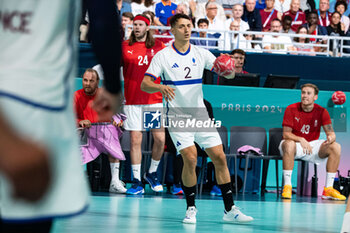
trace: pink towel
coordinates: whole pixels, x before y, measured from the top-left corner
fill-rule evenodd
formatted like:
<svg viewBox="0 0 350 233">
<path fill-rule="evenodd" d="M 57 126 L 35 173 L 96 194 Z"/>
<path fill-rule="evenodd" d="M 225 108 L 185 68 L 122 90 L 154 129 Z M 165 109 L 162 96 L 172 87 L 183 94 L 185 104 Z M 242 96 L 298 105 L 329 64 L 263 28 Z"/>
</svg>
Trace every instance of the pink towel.
<svg viewBox="0 0 350 233">
<path fill-rule="evenodd" d="M 102 153 L 109 154 L 115 158 L 121 160 L 125 160 L 125 156 L 122 150 L 119 140 L 123 133 L 120 127 L 116 127 L 111 124 L 102 124 L 98 125 L 93 125 L 89 128 L 84 130 L 87 137 L 87 144 L 81 146 L 83 165 L 95 159 Z M 118 124 L 120 121 L 125 119 L 125 115 L 116 115 L 112 118 Z"/>
</svg>

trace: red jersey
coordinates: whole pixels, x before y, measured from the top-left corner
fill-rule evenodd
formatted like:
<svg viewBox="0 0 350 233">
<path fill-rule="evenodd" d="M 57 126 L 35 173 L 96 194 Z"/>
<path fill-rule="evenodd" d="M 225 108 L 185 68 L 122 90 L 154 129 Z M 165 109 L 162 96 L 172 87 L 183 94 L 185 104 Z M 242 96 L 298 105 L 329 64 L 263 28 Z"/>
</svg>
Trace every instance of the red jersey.
<svg viewBox="0 0 350 233">
<path fill-rule="evenodd" d="M 82 120 L 88 120 L 92 123 L 94 123 L 98 122 L 98 116 L 96 112 L 91 108 L 92 101 L 93 101 L 96 95 L 97 94 L 90 96 L 85 94 L 84 89 L 80 89 L 74 93 L 74 105 L 76 113 L 77 121 L 77 125 Z"/>
<path fill-rule="evenodd" d="M 288 106 L 285 111 L 282 125 L 288 127 L 292 128 L 292 133 L 297 136 L 305 138 L 308 142 L 319 139 L 321 126 L 331 124 L 331 119 L 329 114 L 327 110 L 319 105 L 315 104 L 313 110 L 310 112 L 304 112 L 301 107 L 301 103 L 299 102 Z"/>
<path fill-rule="evenodd" d="M 155 44 L 152 48 L 146 48 L 145 42 L 136 42 L 131 46 L 129 46 L 129 40 L 123 42 L 122 45 L 123 70 L 124 80 L 124 96 L 125 94 L 126 105 L 144 105 L 149 104 L 162 103 L 162 94 L 159 92 L 151 94 L 141 91 L 140 87 L 145 73 L 149 66 L 154 55 L 165 47 L 163 43 L 156 39 Z M 156 79 L 155 83 L 160 83 L 160 78 Z"/>
<path fill-rule="evenodd" d="M 271 21 L 276 18 L 277 18 L 277 15 L 278 11 L 274 9 L 270 12 L 267 12 L 263 9 L 261 9 L 260 12 L 261 19 L 263 31 L 269 31 L 271 26 Z"/>
<path fill-rule="evenodd" d="M 294 13 L 291 12 L 291 9 L 283 14 L 283 18 L 287 15 L 291 16 L 293 20 L 291 28 L 295 33 L 299 27 L 306 22 L 306 18 L 305 13 L 299 10 L 298 12 Z"/>
</svg>

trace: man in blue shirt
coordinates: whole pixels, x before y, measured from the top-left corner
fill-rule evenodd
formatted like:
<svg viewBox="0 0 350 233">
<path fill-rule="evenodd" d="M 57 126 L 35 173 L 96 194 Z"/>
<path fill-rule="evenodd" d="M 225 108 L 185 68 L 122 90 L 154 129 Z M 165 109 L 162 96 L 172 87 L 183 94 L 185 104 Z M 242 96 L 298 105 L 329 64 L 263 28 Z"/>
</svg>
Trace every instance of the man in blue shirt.
<svg viewBox="0 0 350 233">
<path fill-rule="evenodd" d="M 175 14 L 175 11 L 177 7 L 178 6 L 170 1 L 172 0 L 162 0 L 162 1 L 156 4 L 155 11 L 155 15 L 164 26 L 168 25 L 167 24 L 167 19 Z"/>
<path fill-rule="evenodd" d="M 212 40 L 207 40 L 201 38 L 204 38 L 219 38 L 221 34 L 220 33 L 210 34 L 205 31 L 200 31 L 202 32 L 194 32 L 192 35 L 193 39 L 190 40 L 190 43 L 196 45 L 205 47 L 207 49 L 212 49 L 214 48 L 210 48 L 218 45 L 218 41 Z M 202 18 L 198 20 L 197 25 L 199 29 L 208 29 L 209 23 L 208 19 Z M 202 39 L 198 39 L 196 38 L 200 38 Z"/>
</svg>

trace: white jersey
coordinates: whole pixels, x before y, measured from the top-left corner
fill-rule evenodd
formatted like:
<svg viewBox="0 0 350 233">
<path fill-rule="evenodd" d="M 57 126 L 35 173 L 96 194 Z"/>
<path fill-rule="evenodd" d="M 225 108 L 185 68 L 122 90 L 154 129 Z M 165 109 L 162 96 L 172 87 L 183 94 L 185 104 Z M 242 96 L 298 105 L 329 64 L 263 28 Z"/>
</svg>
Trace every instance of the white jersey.
<svg viewBox="0 0 350 233">
<path fill-rule="evenodd" d="M 74 0 L 0 0 L 0 96 L 4 96 L 26 102 L 30 102 L 37 106 L 43 106 L 55 109 L 63 109 L 71 99 L 68 95 L 68 82 L 73 82 L 74 75 L 76 74 L 77 50 L 78 40 L 77 36 L 81 7 L 81 1 Z"/>
<path fill-rule="evenodd" d="M 216 58 L 212 53 L 205 49 L 192 45 L 189 48 L 184 54 L 180 52 L 175 48 L 174 43 L 160 51 L 154 56 L 150 65 L 145 74 L 155 78 L 160 76 L 163 84 L 175 88 L 175 97 L 172 101 L 168 102 L 166 107 L 173 108 L 206 108 L 203 101 L 202 78 L 204 69 L 213 69 L 213 64 Z"/>
<path fill-rule="evenodd" d="M 0 208 L 2 221 L 24 221 L 51 218 L 57 216 L 70 216 L 82 212 L 88 206 L 88 188 L 81 162 L 77 137 L 75 130 L 75 118 L 72 105 L 74 81 L 77 53 L 76 45 L 78 44 L 77 29 L 80 12 L 80 0 L 0 0 L 0 104 L 1 110 L 10 125 L 23 136 L 44 145 L 50 151 L 49 158 L 52 174 L 52 181 L 48 190 L 45 195 L 40 201 L 33 203 L 23 201 L 13 198 L 11 182 L 0 173 Z"/>
</svg>

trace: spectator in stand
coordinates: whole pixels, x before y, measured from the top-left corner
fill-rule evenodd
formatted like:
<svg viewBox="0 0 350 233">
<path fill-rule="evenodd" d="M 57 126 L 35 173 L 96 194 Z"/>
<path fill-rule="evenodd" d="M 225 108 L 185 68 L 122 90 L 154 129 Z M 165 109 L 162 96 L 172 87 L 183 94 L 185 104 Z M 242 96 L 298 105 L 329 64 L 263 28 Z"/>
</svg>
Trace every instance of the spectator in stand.
<svg viewBox="0 0 350 233">
<path fill-rule="evenodd" d="M 207 13 L 206 8 L 206 6 L 208 2 L 212 2 L 215 3 L 218 9 L 217 10 L 217 18 L 222 21 L 225 21 L 226 19 L 226 17 L 224 9 L 221 4 L 217 3 L 216 0 L 207 0 L 209 1 L 205 1 L 201 2 L 197 1 L 198 3 L 196 4 L 195 11 L 191 13 L 193 13 L 196 20 L 197 20 L 201 18 L 205 18 Z"/>
<path fill-rule="evenodd" d="M 97 112 L 91 108 L 92 103 L 96 96 L 98 92 L 99 78 L 98 73 L 93 69 L 88 68 L 85 72 L 82 80 L 83 88 L 75 92 L 74 97 L 74 101 L 75 111 L 77 115 L 77 123 L 80 127 L 88 129 L 93 125 L 90 124 L 94 123 L 99 122 Z M 112 179 L 110 185 L 109 192 L 120 193 L 125 193 L 126 189 L 123 184 L 119 179 L 119 173 L 120 163 L 116 156 L 118 156 L 122 159 L 126 158 L 125 157 L 120 147 L 120 143 L 117 144 L 111 144 L 109 148 L 103 149 L 103 151 L 109 151 L 108 156 L 110 164 L 111 172 Z M 96 150 L 101 151 L 95 147 L 91 148 L 90 145 L 87 147 L 82 147 L 83 159 L 84 164 L 93 160 L 98 156 L 99 156 L 98 151 L 95 155 Z M 116 122 L 113 118 L 113 125 L 117 127 L 117 123 L 121 122 Z M 117 131 L 114 132 L 118 135 Z"/>
<path fill-rule="evenodd" d="M 246 40 L 243 34 L 238 32 L 239 31 L 241 31 L 240 29 L 240 25 L 238 21 L 233 21 L 230 26 L 230 31 L 237 31 L 237 32 L 233 33 L 226 33 L 225 36 L 225 46 L 224 50 L 226 51 L 235 49 L 239 48 L 244 49 L 250 49 L 251 47 L 250 41 L 246 41 Z M 247 47 L 247 42 L 250 44 Z"/>
<path fill-rule="evenodd" d="M 218 16 L 218 10 L 217 3 L 210 1 L 208 1 L 205 6 L 206 11 L 206 15 L 202 18 L 207 18 L 209 22 L 209 26 L 208 29 L 217 30 L 223 30 L 225 29 L 224 26 L 225 21 L 222 21 Z"/>
<path fill-rule="evenodd" d="M 122 15 L 121 24 L 123 29 L 124 37 L 125 38 L 126 36 L 127 40 L 129 38 L 132 31 L 132 27 L 128 27 L 128 29 L 126 33 L 125 34 L 126 25 L 132 25 L 133 19 L 134 17 L 132 13 L 130 12 L 124 12 Z"/>
<path fill-rule="evenodd" d="M 194 38 L 190 40 L 190 43 L 196 45 L 200 46 L 204 46 L 208 49 L 211 49 L 207 47 L 209 46 L 213 46 L 215 47 L 218 45 L 218 41 L 201 39 L 195 39 L 198 38 L 218 38 L 220 37 L 220 33 L 213 34 L 209 34 L 205 31 L 199 31 L 201 32 L 196 32 L 192 33 L 192 38 Z M 200 29 L 208 29 L 209 23 L 209 22 L 207 19 L 203 18 L 201 19 L 199 19 L 197 23 L 197 27 Z"/>
<path fill-rule="evenodd" d="M 291 28 L 295 33 L 298 28 L 298 27 L 305 23 L 305 18 L 306 20 L 305 13 L 300 10 L 300 0 L 293 0 L 291 1 L 290 10 L 284 13 L 283 16 L 283 17 L 287 16 L 287 15 L 292 17 L 292 21 Z"/>
<path fill-rule="evenodd" d="M 325 27 L 329 26 L 331 17 L 331 13 L 329 11 L 330 6 L 329 1 L 330 0 L 320 0 L 319 5 L 319 9 L 317 11 L 320 25 Z"/>
<path fill-rule="evenodd" d="M 253 31 L 261 31 L 262 29 L 261 17 L 260 14 L 259 9 L 257 9 L 255 8 L 256 4 L 256 0 L 245 0 L 244 11 L 242 18 L 244 21 L 248 22 L 249 26 L 249 28 Z"/>
<path fill-rule="evenodd" d="M 189 9 L 185 3 L 180 3 L 176 5 L 178 6 L 177 7 L 175 11 L 175 14 L 185 14 L 189 16 L 190 16 L 188 9 Z M 166 26 L 170 26 L 170 21 L 171 17 L 170 16 L 167 20 L 167 22 Z"/>
<path fill-rule="evenodd" d="M 290 10 L 290 8 L 291 0 L 276 0 L 274 4 L 274 9 L 283 14 L 284 13 Z"/>
<path fill-rule="evenodd" d="M 332 12 L 336 11 L 336 7 L 335 6 L 338 1 L 345 1 L 348 5 L 349 3 L 349 1 L 347 0 L 334 0 L 330 1 L 329 7 L 329 11 Z M 344 15 L 345 15 L 349 16 L 350 14 L 350 10 L 348 7 L 347 9 L 344 13 Z"/>
<path fill-rule="evenodd" d="M 170 0 L 163 0 L 159 2 L 158 2 L 155 7 L 155 16 L 158 18 L 162 25 L 166 26 L 168 18 L 174 15 L 177 7 L 177 5 Z"/>
<path fill-rule="evenodd" d="M 252 34 L 244 34 L 244 36 L 246 40 L 247 46 L 248 44 L 247 49 L 248 49 L 249 44 L 251 45 L 251 49 L 252 49 L 256 50 L 253 52 L 261 52 L 261 39 L 256 37 L 256 35 Z M 248 29 L 250 30 L 247 30 L 247 32 L 252 30 Z"/>
<path fill-rule="evenodd" d="M 267 8 L 266 7 L 266 1 L 264 0 L 256 0 L 256 8 L 260 10 Z"/>
<path fill-rule="evenodd" d="M 307 54 L 303 53 L 299 53 L 297 54 L 304 55 L 310 55 L 315 56 L 315 51 L 312 44 L 310 42 L 310 38 L 300 37 L 294 37 L 294 42 L 296 42 L 294 45 L 294 46 L 296 48 L 296 52 L 297 51 L 311 52 Z M 306 35 L 308 34 L 308 30 L 306 26 L 300 26 L 297 30 L 296 34 L 299 35 Z"/>
<path fill-rule="evenodd" d="M 230 29 L 231 24 L 233 21 L 237 21 L 239 24 L 240 31 L 245 31 L 249 29 L 249 24 L 243 20 L 242 19 L 243 14 L 244 10 L 244 8 L 242 4 L 236 4 L 232 6 L 232 17 L 226 20 L 225 23 L 225 27 L 226 29 Z"/>
<path fill-rule="evenodd" d="M 131 0 L 131 6 L 132 14 L 135 16 L 139 14 L 141 14 L 145 11 L 148 11 L 155 12 L 154 9 L 154 5 L 153 0 Z"/>
<path fill-rule="evenodd" d="M 291 31 L 292 19 L 292 17 L 288 15 L 288 16 L 283 17 L 282 22 L 282 28 L 281 32 L 284 33 L 294 34 L 295 33 L 292 29 Z"/>
<path fill-rule="evenodd" d="M 263 49 L 272 50 L 270 51 L 265 51 L 269 53 L 273 53 L 286 54 L 288 50 L 289 51 L 293 51 L 295 50 L 292 44 L 292 41 L 290 37 L 286 36 L 277 36 L 265 35 L 263 38 L 262 42 L 263 46 Z M 282 28 L 280 19 L 275 18 L 277 19 L 272 20 L 271 24 L 271 28 L 270 32 L 274 32 L 276 33 L 280 32 Z"/>
<path fill-rule="evenodd" d="M 122 18 L 122 16 L 124 12 L 130 12 L 132 11 L 131 6 L 129 2 L 125 2 L 124 0 L 116 0 L 116 9 L 118 14 L 119 14 L 121 20 Z"/>
<path fill-rule="evenodd" d="M 341 23 L 341 15 L 339 12 L 335 12 L 332 14 L 330 26 L 326 27 L 328 35 L 335 36 L 343 36 L 345 35 L 344 30 L 345 32 L 345 25 Z"/>
<path fill-rule="evenodd" d="M 318 16 L 316 11 L 312 11 L 307 14 L 307 22 L 301 26 L 306 27 L 308 34 L 313 35 L 317 35 L 315 36 L 322 35 L 328 35 L 327 30 L 326 28 L 318 24 Z M 318 43 L 322 41 L 319 39 L 314 38 L 310 38 L 310 43 Z"/>
<path fill-rule="evenodd" d="M 282 14 L 275 9 L 274 10 L 274 6 L 275 0 L 265 0 L 266 7 L 265 9 L 261 9 L 260 11 L 262 26 L 262 31 L 266 32 L 270 31 L 270 25 L 272 20 L 276 18 L 280 19 L 281 21 L 282 15 Z"/>
<path fill-rule="evenodd" d="M 348 16 L 344 15 L 344 14 L 347 9 L 348 5 L 345 1 L 341 0 L 339 1 L 337 1 L 335 7 L 335 11 L 339 12 L 341 15 L 341 23 L 344 24 L 344 31 L 346 34 L 349 28 L 349 25 L 350 21 Z"/>
<path fill-rule="evenodd" d="M 341 14 L 338 12 L 334 12 L 332 15 L 330 25 L 326 28 L 329 36 L 345 36 L 344 29 L 345 31 L 345 27 L 344 24 L 341 23 Z M 340 45 L 338 40 L 330 40 L 330 51 L 331 55 L 336 56 L 339 51 L 339 49 Z"/>
</svg>

